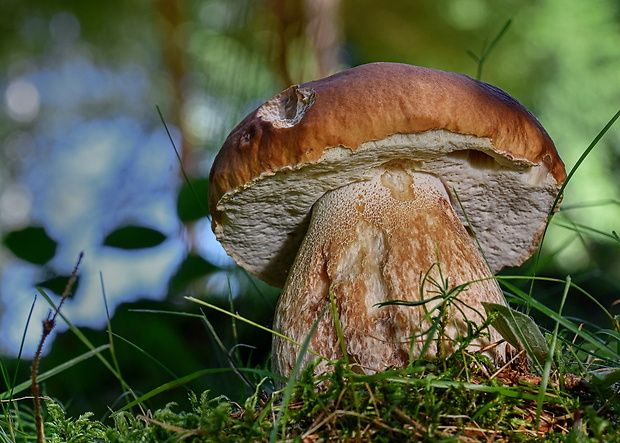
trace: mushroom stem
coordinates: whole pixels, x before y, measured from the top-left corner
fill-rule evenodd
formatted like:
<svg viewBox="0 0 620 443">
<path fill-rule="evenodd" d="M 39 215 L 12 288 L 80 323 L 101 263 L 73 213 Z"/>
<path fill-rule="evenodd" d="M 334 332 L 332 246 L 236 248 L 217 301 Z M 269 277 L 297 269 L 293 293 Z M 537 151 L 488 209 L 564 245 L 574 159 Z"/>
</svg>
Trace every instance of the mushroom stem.
<svg viewBox="0 0 620 443">
<path fill-rule="evenodd" d="M 276 307 L 274 329 L 299 343 L 303 342 L 333 293 L 344 340 L 344 347 L 339 343 L 334 320 L 327 310 L 310 341 L 310 348 L 328 360 L 343 358 L 342 349 L 346 350 L 348 360 L 365 373 L 377 372 L 390 367 L 405 367 L 425 350 L 425 357 L 445 356 L 459 348 L 458 338 L 467 336 L 468 322 L 479 325 L 486 319 L 481 302 L 505 303 L 503 295 L 478 249 L 454 212 L 447 191 L 439 178 L 429 174 L 416 172 L 399 163 L 391 163 L 379 171 L 373 180 L 348 185 L 325 194 L 314 206 L 309 227 Z M 299 353 L 299 346 L 274 336 L 273 353 L 274 371 L 290 376 Z M 494 329 L 490 328 L 469 344 L 469 349 L 476 350 L 502 339 Z M 422 299 L 429 301 L 418 305 L 378 305 L 394 301 L 417 302 Z M 304 367 L 314 356 L 308 353 L 304 357 Z M 320 362 L 318 372 L 326 369 L 326 362 Z"/>
</svg>

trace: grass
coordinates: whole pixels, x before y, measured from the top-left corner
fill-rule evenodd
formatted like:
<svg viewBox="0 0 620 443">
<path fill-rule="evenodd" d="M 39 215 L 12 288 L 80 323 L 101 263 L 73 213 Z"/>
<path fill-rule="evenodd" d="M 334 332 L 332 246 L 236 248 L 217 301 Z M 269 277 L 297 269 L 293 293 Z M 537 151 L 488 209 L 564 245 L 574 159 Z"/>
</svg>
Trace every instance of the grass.
<svg viewBox="0 0 620 443">
<path fill-rule="evenodd" d="M 620 331 L 617 318 L 611 317 L 613 329 L 591 330 L 549 309 L 516 287 L 513 277 L 502 281 L 514 303 L 526 305 L 546 316 L 555 327 L 544 333 L 548 351 L 544 361 L 536 361 L 536 354 L 523 350 L 507 357 L 507 363 L 499 368 L 482 355 L 466 351 L 464 347 L 450 357 L 431 360 L 414 360 L 408 369 L 390 370 L 374 375 L 360 375 L 344 361 L 332 362 L 333 372 L 317 376 L 310 368 L 300 373 L 297 381 L 280 379 L 261 368 L 234 368 L 255 390 L 241 402 L 236 402 L 224 396 L 213 396 L 207 391 L 199 395 L 187 390 L 190 408 L 183 409 L 172 402 L 151 412 L 145 404 L 165 390 L 221 369 L 208 369 L 180 377 L 128 402 L 104 422 L 87 413 L 76 418 L 67 416 L 62 405 L 48 397 L 44 398 L 44 433 L 50 442 L 221 441 L 466 441 L 620 441 Z M 30 398 L 25 398 L 29 383 L 15 384 L 3 369 L 4 382 L 11 382 L 12 390 L 1 394 L 0 441 L 36 441 L 36 417 Z M 113 350 L 114 335 L 110 333 L 110 344 L 98 347 L 85 343 L 91 350 L 64 366 L 39 374 L 39 381 L 47 379 L 86 359 L 97 357 L 116 372 L 116 367 L 104 353 Z M 561 287 L 564 299 L 576 296 L 592 297 L 568 279 L 543 279 Z M 509 312 L 494 314 L 517 330 L 517 341 L 531 339 L 532 325 L 524 322 L 513 323 Z M 286 382 L 282 390 L 273 390 L 275 380 Z"/>
<path fill-rule="evenodd" d="M 112 321 L 108 324 L 107 344 L 96 345 L 56 309 L 88 351 L 48 370 L 34 373 L 36 378 L 20 382 L 0 358 L 0 371 L 5 388 L 0 394 L 0 442 L 37 441 L 61 442 L 262 441 L 453 441 L 472 442 L 483 441 L 620 442 L 620 318 L 598 305 L 608 320 L 609 328 L 594 327 L 563 315 L 568 300 L 587 299 L 596 303 L 596 297 L 575 284 L 570 277 L 563 279 L 542 278 L 535 272 L 526 277 L 498 277 L 511 304 L 520 307 L 519 312 L 489 306 L 490 318 L 517 351 L 507 356 L 505 364 L 497 366 L 484 356 L 466 351 L 466 344 L 477 334 L 485 331 L 473 327 L 456 353 L 431 360 L 412 359 L 409 368 L 389 370 L 375 375 L 360 375 L 345 360 L 331 362 L 333 372 L 315 376 L 312 367 L 300 372 L 298 366 L 288 381 L 260 367 L 248 367 L 220 341 L 206 314 L 159 312 L 200 319 L 211 332 L 229 363 L 229 368 L 208 368 L 177 376 L 161 361 L 136 344 L 114 333 Z M 96 419 L 89 411 L 75 418 L 67 414 L 65 405 L 35 389 L 34 399 L 28 392 L 31 385 L 44 382 L 52 383 L 55 377 L 92 359 L 98 359 L 123 389 L 124 405 L 115 407 L 108 416 Z M 168 374 L 170 381 L 143 393 L 129 386 L 122 374 L 123 362 L 117 357 L 116 345 L 121 340 L 152 361 L 153 367 Z M 197 394 L 185 386 L 190 381 L 223 371 L 235 373 L 252 391 L 239 402 L 207 391 Z M 558 310 L 550 309 L 533 296 L 534 283 L 541 283 L 558 288 L 561 299 Z M 149 409 L 164 392 L 181 386 L 187 394 L 189 408 L 170 403 Z M 233 322 L 246 322 L 256 328 L 260 326 L 235 313 L 231 302 L 229 312 L 197 299 L 190 299 L 202 309 L 225 311 Z M 599 134 L 570 173 L 569 178 L 619 116 L 619 111 Z M 437 293 L 448 303 L 457 303 L 460 288 Z M 522 311 L 544 318 L 548 328 L 542 330 Z M 427 332 L 441 336 L 442 315 L 436 315 L 437 323 Z M 572 225 L 585 236 L 589 230 Z M 43 406 L 41 412 L 36 411 L 39 398 Z M 37 420 L 43 424 L 37 438 Z M 298 346 L 308 347 L 308 339 Z"/>
</svg>

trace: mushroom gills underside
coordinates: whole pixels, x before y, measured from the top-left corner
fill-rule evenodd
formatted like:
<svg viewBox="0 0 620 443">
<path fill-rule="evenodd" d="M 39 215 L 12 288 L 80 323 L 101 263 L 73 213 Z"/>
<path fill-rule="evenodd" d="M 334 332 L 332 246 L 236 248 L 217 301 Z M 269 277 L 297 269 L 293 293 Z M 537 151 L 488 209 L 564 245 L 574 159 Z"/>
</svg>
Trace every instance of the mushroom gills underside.
<svg viewBox="0 0 620 443">
<path fill-rule="evenodd" d="M 439 178 L 429 174 L 412 171 L 396 163 L 390 163 L 371 180 L 350 184 L 327 193 L 315 203 L 309 227 L 277 304 L 273 329 L 299 343 L 303 343 L 320 314 L 329 303 L 331 291 L 337 310 L 347 357 L 363 373 L 374 373 L 390 367 L 405 367 L 425 350 L 425 357 L 446 356 L 455 351 L 468 332 L 485 321 L 483 302 L 506 304 L 502 292 L 473 240 L 455 214 L 444 186 Z M 326 359 L 317 366 L 317 372 L 328 370 L 327 361 L 344 358 L 333 319 L 328 309 L 319 322 L 308 348 Z M 273 346 L 273 365 L 276 372 L 288 376 L 293 370 L 300 349 L 297 344 L 275 336 Z M 505 355 L 502 346 L 492 347 L 502 337 L 492 328 L 487 328 L 468 345 L 471 350 L 491 349 L 486 352 L 495 358 Z M 308 351 L 304 357 L 304 366 L 317 356 Z M 401 301 L 410 304 L 380 304 Z"/>
</svg>

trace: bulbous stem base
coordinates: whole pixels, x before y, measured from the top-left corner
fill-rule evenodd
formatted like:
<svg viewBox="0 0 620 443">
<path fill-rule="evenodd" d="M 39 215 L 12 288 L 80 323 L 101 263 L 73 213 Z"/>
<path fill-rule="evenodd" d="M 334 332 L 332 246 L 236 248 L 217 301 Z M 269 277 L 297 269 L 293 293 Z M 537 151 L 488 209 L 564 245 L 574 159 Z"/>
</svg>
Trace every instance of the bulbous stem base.
<svg viewBox="0 0 620 443">
<path fill-rule="evenodd" d="M 310 225 L 277 305 L 274 323 L 274 330 L 302 344 L 317 320 L 316 330 L 310 341 L 310 349 L 328 360 L 347 358 L 360 372 L 373 373 L 392 367 L 405 367 L 423 353 L 425 357 L 446 356 L 460 347 L 463 339 L 487 318 L 481 302 L 505 304 L 504 297 L 473 240 L 455 214 L 449 196 L 440 180 L 432 175 L 412 171 L 399 164 L 391 164 L 370 181 L 351 184 L 328 193 L 315 204 Z M 299 345 L 274 336 L 273 365 L 276 372 L 288 376 L 292 371 L 300 350 Z M 502 339 L 493 328 L 488 328 L 467 345 L 469 349 L 478 350 Z M 319 315 L 330 302 L 331 291 L 342 331 L 341 341 L 329 308 L 319 321 Z M 309 352 L 304 357 L 304 366 L 316 356 Z M 327 370 L 327 362 L 321 362 L 316 370 Z M 498 347 L 489 351 L 493 356 L 501 352 Z M 399 301 L 406 303 L 383 305 Z"/>
</svg>

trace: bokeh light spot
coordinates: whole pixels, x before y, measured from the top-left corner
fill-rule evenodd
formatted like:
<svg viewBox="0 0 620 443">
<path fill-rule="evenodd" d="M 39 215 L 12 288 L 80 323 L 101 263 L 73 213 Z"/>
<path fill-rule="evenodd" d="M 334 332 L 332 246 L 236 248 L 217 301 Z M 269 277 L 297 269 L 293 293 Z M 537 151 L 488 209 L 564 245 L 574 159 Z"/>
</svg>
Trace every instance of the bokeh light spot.
<svg viewBox="0 0 620 443">
<path fill-rule="evenodd" d="M 26 123 L 35 119 L 38 114 L 40 107 L 40 99 L 39 92 L 35 85 L 29 81 L 20 79 L 11 82 L 8 87 L 5 93 L 5 100 L 8 112 L 11 118 L 16 121 Z"/>
<path fill-rule="evenodd" d="M 15 183 L 7 186 L 0 195 L 0 225 L 7 229 L 15 229 L 26 225 L 29 219 L 32 205 L 32 195 L 29 189 L 21 184 Z"/>
<path fill-rule="evenodd" d="M 486 6 L 484 3 L 479 0 L 455 0 L 447 4 L 447 11 L 448 17 L 455 27 L 465 30 L 475 29 L 483 25 L 487 17 Z"/>
<path fill-rule="evenodd" d="M 73 14 L 66 12 L 62 12 L 55 15 L 51 20 L 49 26 L 50 33 L 55 42 L 61 45 L 67 45 L 72 43 L 79 38 L 81 29 L 79 21 Z"/>
</svg>

